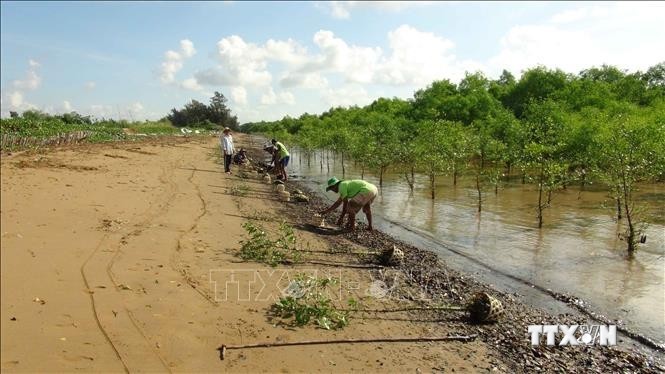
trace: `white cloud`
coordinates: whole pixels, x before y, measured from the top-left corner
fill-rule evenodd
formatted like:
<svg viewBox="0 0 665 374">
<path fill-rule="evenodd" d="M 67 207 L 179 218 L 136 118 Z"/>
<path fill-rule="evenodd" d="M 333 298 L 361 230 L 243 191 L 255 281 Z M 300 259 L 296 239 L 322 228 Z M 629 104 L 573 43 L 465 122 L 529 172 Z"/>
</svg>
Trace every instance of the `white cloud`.
<svg viewBox="0 0 665 374">
<path fill-rule="evenodd" d="M 271 105 L 278 104 L 294 105 L 296 101 L 294 96 L 291 92 L 287 91 L 283 91 L 278 94 L 276 94 L 273 88 L 269 87 L 267 91 L 261 96 L 260 103 L 263 105 Z"/>
<path fill-rule="evenodd" d="M 216 67 L 198 71 L 194 74 L 194 78 L 196 79 L 199 84 L 211 86 L 219 86 L 230 85 L 238 82 L 234 82 L 234 78 L 229 74 L 226 73 L 221 67 Z"/>
<path fill-rule="evenodd" d="M 29 67 L 26 73 L 26 78 L 22 80 L 14 80 L 13 85 L 16 89 L 21 90 L 35 90 L 40 86 L 41 82 L 41 77 L 38 75 L 36 70 L 40 65 L 39 63 L 31 59 L 28 62 Z"/>
<path fill-rule="evenodd" d="M 663 60 L 663 50 L 665 50 L 665 21 L 665 4 L 656 2 L 652 3 L 629 2 L 598 6 L 587 6 L 566 10 L 551 17 L 549 22 L 542 24 L 515 25 L 500 40 L 501 51 L 487 61 L 492 74 L 496 74 L 505 68 L 517 74 L 523 70 L 539 64 L 573 73 L 594 66 L 608 64 L 631 70 L 643 70 Z"/>
<path fill-rule="evenodd" d="M 196 53 L 192 41 L 185 39 L 180 41 L 181 52 L 177 52 L 169 49 L 164 55 L 164 60 L 161 64 L 160 75 L 160 80 L 166 84 L 175 82 L 175 74 L 182 69 L 183 65 L 185 59 L 190 58 Z"/>
<path fill-rule="evenodd" d="M 323 53 L 310 57 L 310 62 L 294 73 L 285 75 L 280 82 L 285 88 L 305 84 L 309 77 L 309 84 L 318 88 L 328 86 L 320 81 L 316 82 L 316 75 L 305 76 L 301 74 L 319 74 L 323 72 L 339 73 L 348 83 L 404 85 L 420 86 L 425 85 L 436 79 L 449 78 L 459 81 L 467 70 L 476 70 L 482 68 L 482 64 L 471 61 L 461 61 L 452 52 L 455 46 L 452 41 L 429 32 L 420 31 L 408 25 L 403 25 L 388 33 L 390 55 L 384 54 L 381 48 L 350 45 L 330 31 L 322 30 L 315 34 L 314 41 Z"/>
<path fill-rule="evenodd" d="M 372 101 L 367 92 L 362 86 L 356 84 L 354 85 L 349 85 L 334 89 L 329 88 L 322 94 L 322 98 L 327 105 L 332 107 L 343 106 L 345 107 L 354 105 L 363 106 L 368 104 Z"/>
<path fill-rule="evenodd" d="M 196 78 L 188 78 L 184 80 L 183 80 L 181 84 L 183 88 L 194 91 L 199 91 L 203 89 L 203 87 L 198 83 Z"/>
<path fill-rule="evenodd" d="M 345 82 L 365 84 L 424 85 L 435 79 L 450 78 L 461 79 L 466 71 L 480 68 L 481 64 L 470 61 L 459 61 L 453 53 L 454 43 L 447 39 L 429 32 L 423 32 L 406 24 L 388 33 L 390 54 L 386 56 L 380 47 L 363 46 L 350 44 L 329 30 L 320 30 L 312 37 L 319 53 L 311 54 L 303 47 L 292 39 L 284 40 L 269 40 L 263 45 L 247 42 L 239 36 L 234 35 L 221 39 L 217 44 L 217 55 L 220 62 L 219 66 L 198 71 L 193 75 L 200 86 L 242 86 L 248 89 L 259 88 L 263 89 L 262 102 L 270 102 L 274 100 L 270 94 L 265 92 L 265 87 L 270 86 L 273 79 L 273 72 L 281 67 L 279 83 L 282 88 L 302 87 L 312 89 L 322 89 L 329 86 L 328 78 L 324 74 L 332 73 L 339 74 Z"/>
<path fill-rule="evenodd" d="M 294 105 L 295 103 L 295 99 L 294 95 L 290 92 L 288 91 L 284 91 L 279 94 L 279 98 L 280 102 L 281 102 L 288 105 Z"/>
<path fill-rule="evenodd" d="M 265 50 L 266 58 L 285 63 L 293 67 L 301 66 L 306 62 L 307 56 L 307 50 L 302 46 L 292 39 L 290 38 L 284 41 L 269 39 L 262 48 Z"/>
<path fill-rule="evenodd" d="M 35 105 L 26 101 L 24 96 L 26 91 L 36 90 L 41 84 L 41 79 L 36 70 L 42 65 L 33 59 L 29 59 L 25 78 L 21 80 L 13 80 L 12 83 L 14 90 L 4 93 L 0 93 L 0 97 L 2 97 L 2 107 L 0 110 L 2 116 L 8 115 L 10 111 L 14 111 L 21 112 L 26 110 L 37 109 Z"/>
<path fill-rule="evenodd" d="M 114 114 L 114 112 L 113 107 L 109 105 L 98 104 L 94 104 L 89 106 L 88 114 L 89 114 L 95 117 L 102 118 L 112 118 Z"/>
<path fill-rule="evenodd" d="M 220 67 L 234 80 L 236 84 L 243 85 L 264 86 L 270 84 L 272 77 L 271 73 L 267 71 L 266 51 L 262 48 L 252 43 L 247 43 L 240 37 L 236 35 L 229 36 L 231 37 L 221 39 L 217 44 L 218 49 L 217 52 L 221 65 Z"/>
<path fill-rule="evenodd" d="M 327 79 L 317 72 L 315 73 L 298 73 L 286 72 L 282 77 L 279 82 L 282 87 L 287 88 L 296 87 L 300 86 L 309 89 L 321 89 L 327 87 L 329 83 Z"/>
<path fill-rule="evenodd" d="M 8 96 L 10 107 L 13 108 L 17 109 L 23 106 L 23 96 L 21 92 L 15 91 L 16 92 L 9 93 Z"/>
<path fill-rule="evenodd" d="M 69 101 L 65 100 L 64 102 L 63 100 L 63 104 L 62 106 L 64 111 L 67 112 L 71 112 L 73 110 L 71 105 Z"/>
<path fill-rule="evenodd" d="M 269 87 L 268 92 L 264 93 L 261 97 L 261 101 L 260 99 L 261 104 L 266 105 L 272 105 L 276 103 L 277 101 L 277 96 L 274 91 L 272 87 Z"/>
<path fill-rule="evenodd" d="M 312 57 L 310 62 L 301 69 L 303 72 L 330 71 L 342 73 L 348 82 L 368 83 L 372 81 L 374 73 L 377 68 L 383 51 L 378 47 L 365 47 L 350 45 L 340 38 L 337 38 L 331 31 L 321 30 L 315 34 L 313 39 L 315 44 L 320 48 L 323 54 Z"/>
<path fill-rule="evenodd" d="M 335 18 L 342 19 L 346 19 L 350 18 L 350 8 L 357 2 L 350 2 L 330 1 L 329 4 L 331 15 Z"/>
<path fill-rule="evenodd" d="M 435 3 L 434 1 L 329 1 L 325 2 L 317 2 L 315 6 L 325 9 L 333 18 L 342 19 L 347 19 L 351 18 L 351 12 L 355 9 L 364 8 L 381 10 L 382 11 L 398 12 L 410 7 L 428 5 Z"/>
<path fill-rule="evenodd" d="M 193 44 L 190 40 L 186 39 L 180 41 L 180 43 L 182 54 L 184 58 L 189 58 L 193 56 L 196 52 L 196 51 Z"/>
<path fill-rule="evenodd" d="M 143 111 L 144 108 L 142 104 L 143 103 L 137 102 L 132 103 L 127 109 L 133 113 L 138 113 L 142 111 Z"/>
<path fill-rule="evenodd" d="M 247 104 L 247 90 L 243 87 L 233 87 L 231 90 L 231 97 L 235 104 L 239 105 L 243 105 L 243 106 Z"/>
<path fill-rule="evenodd" d="M 87 90 L 92 90 L 96 88 L 96 82 L 92 81 L 89 81 L 85 83 L 84 86 Z"/>
<path fill-rule="evenodd" d="M 424 32 L 408 25 L 403 25 L 388 33 L 388 37 L 391 54 L 380 68 L 377 82 L 396 85 L 411 85 L 422 86 L 430 83 L 434 80 L 446 78 L 456 81 L 463 77 L 466 70 L 474 70 L 480 67 L 480 64 L 470 61 L 459 61 L 452 51 L 455 47 L 454 42 L 430 32 Z"/>
<path fill-rule="evenodd" d="M 266 87 L 272 83 L 272 74 L 268 69 L 269 62 L 275 62 L 283 64 L 288 69 L 293 69 L 304 65 L 308 58 L 306 49 L 292 39 L 282 40 L 269 39 L 264 45 L 247 42 L 237 35 L 231 35 L 220 40 L 217 44 L 217 57 L 219 61 L 219 66 L 196 72 L 195 77 L 200 84 L 207 85 L 226 85 L 250 87 Z"/>
</svg>

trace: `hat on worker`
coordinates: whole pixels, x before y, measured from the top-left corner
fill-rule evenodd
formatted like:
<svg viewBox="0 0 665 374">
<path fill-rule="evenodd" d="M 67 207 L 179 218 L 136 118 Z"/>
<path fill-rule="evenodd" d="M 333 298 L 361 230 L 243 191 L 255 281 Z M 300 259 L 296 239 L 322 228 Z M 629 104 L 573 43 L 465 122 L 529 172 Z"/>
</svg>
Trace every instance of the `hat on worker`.
<svg viewBox="0 0 665 374">
<path fill-rule="evenodd" d="M 341 182 L 341 181 L 336 178 L 337 177 L 332 177 L 327 181 L 327 185 L 326 192 L 329 191 L 330 191 L 330 189 L 336 185 Z"/>
</svg>

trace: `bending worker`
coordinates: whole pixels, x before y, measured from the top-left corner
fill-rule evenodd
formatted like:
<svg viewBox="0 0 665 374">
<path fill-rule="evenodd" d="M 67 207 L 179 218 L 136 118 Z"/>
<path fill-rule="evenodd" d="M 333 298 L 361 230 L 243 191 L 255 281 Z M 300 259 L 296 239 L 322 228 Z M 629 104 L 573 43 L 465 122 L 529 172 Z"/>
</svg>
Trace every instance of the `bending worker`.
<svg viewBox="0 0 665 374">
<path fill-rule="evenodd" d="M 278 153 L 278 161 L 275 166 L 279 166 L 279 170 L 281 174 L 283 181 L 287 181 L 288 178 L 286 169 L 289 163 L 290 155 L 288 151 L 284 145 L 280 142 L 276 141 L 276 139 L 272 139 L 272 144 L 276 149 Z"/>
<path fill-rule="evenodd" d="M 339 197 L 332 206 L 320 212 L 321 216 L 327 214 L 333 211 L 338 207 L 343 204 L 342 213 L 336 224 L 341 226 L 345 215 L 348 215 L 347 229 L 355 230 L 355 215 L 362 209 L 367 218 L 369 231 L 373 231 L 372 221 L 371 206 L 378 193 L 377 186 L 363 180 L 340 180 L 333 177 L 328 180 L 326 191 L 332 191 L 339 194 Z"/>
</svg>

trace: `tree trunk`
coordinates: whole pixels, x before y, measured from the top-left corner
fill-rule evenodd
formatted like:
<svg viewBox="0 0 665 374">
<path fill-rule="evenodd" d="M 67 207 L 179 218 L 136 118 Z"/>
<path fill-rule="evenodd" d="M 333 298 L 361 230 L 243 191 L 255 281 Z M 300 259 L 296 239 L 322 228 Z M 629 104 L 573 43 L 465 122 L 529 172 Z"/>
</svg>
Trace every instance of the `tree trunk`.
<svg viewBox="0 0 665 374">
<path fill-rule="evenodd" d="M 342 173 L 342 177 L 345 178 L 345 171 L 344 156 L 344 152 L 342 152 L 341 155 L 341 159 Z"/>
<path fill-rule="evenodd" d="M 320 156 L 320 167 L 322 173 L 323 170 L 323 160 L 324 154 L 323 156 L 323 151 L 321 151 L 319 152 Z"/>
<path fill-rule="evenodd" d="M 430 182 L 431 198 L 433 201 L 435 198 L 435 176 L 434 174 L 430 174 L 429 177 Z"/>
<path fill-rule="evenodd" d="M 500 176 L 498 175 L 496 175 L 494 186 L 495 197 L 496 196 L 498 195 L 498 187 L 500 180 Z"/>
<path fill-rule="evenodd" d="M 329 151 L 326 151 L 326 160 L 327 172 L 329 175 L 330 169 L 330 162 L 329 164 L 330 159 L 329 155 Z"/>
<path fill-rule="evenodd" d="M 415 168 L 412 163 L 411 170 L 411 180 L 412 182 L 411 191 L 413 191 L 413 187 L 415 184 Z"/>
<path fill-rule="evenodd" d="M 480 173 L 477 173 L 476 178 L 476 186 L 478 194 L 478 211 L 480 214 L 482 207 L 482 198 L 480 182 Z"/>
<path fill-rule="evenodd" d="M 621 220 L 622 218 L 622 213 L 621 202 L 620 193 L 621 195 L 620 186 L 618 185 L 616 186 L 617 194 L 615 199 L 617 203 L 617 220 Z"/>
<path fill-rule="evenodd" d="M 581 184 L 581 190 L 583 190 L 585 189 L 586 181 L 586 173 L 583 169 L 582 173 Z"/>
<path fill-rule="evenodd" d="M 457 168 L 458 167 L 454 166 L 453 171 L 453 185 L 456 186 L 457 182 Z"/>
<path fill-rule="evenodd" d="M 379 182 L 380 188 L 382 188 L 383 178 L 385 168 L 383 167 L 384 166 L 380 167 L 380 178 Z"/>
<path fill-rule="evenodd" d="M 628 223 L 628 235 L 627 239 L 628 243 L 628 251 L 631 255 L 636 249 L 636 235 L 635 228 L 633 222 L 632 209 L 630 209 L 630 201 L 631 201 L 629 189 L 630 189 L 626 180 L 625 173 L 622 173 L 622 182 L 623 198 L 624 210 Z"/>
<path fill-rule="evenodd" d="M 361 165 L 361 180 L 364 180 L 364 173 L 365 169 L 364 165 L 365 164 Z"/>
<path fill-rule="evenodd" d="M 543 173 L 542 168 L 541 166 L 541 171 L 539 179 L 539 185 L 538 206 L 538 228 L 542 228 L 543 222 L 543 206 L 542 202 L 543 184 Z"/>
<path fill-rule="evenodd" d="M 308 168 L 311 167 L 311 154 L 308 150 L 307 155 L 307 164 Z"/>
<path fill-rule="evenodd" d="M 409 186 L 411 194 L 413 191 L 412 184 L 409 177 L 408 172 L 404 172 L 404 177 L 406 181 L 408 186 Z"/>
</svg>

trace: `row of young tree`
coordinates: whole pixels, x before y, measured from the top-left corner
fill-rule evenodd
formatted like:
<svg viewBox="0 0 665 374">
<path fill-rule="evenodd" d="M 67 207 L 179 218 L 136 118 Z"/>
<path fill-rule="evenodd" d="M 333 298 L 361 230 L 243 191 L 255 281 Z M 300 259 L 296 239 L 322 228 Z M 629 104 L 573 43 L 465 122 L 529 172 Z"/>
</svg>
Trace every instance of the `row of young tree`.
<svg viewBox="0 0 665 374">
<path fill-rule="evenodd" d="M 520 174 L 524 183 L 533 182 L 538 188 L 537 216 L 538 228 L 543 226 L 543 210 L 550 206 L 553 193 L 572 184 L 604 183 L 615 200 L 618 219 L 626 218 L 626 237 L 629 252 L 636 250 L 642 226 L 633 194 L 638 183 L 665 180 L 665 63 L 660 63 L 643 72 L 627 73 L 611 66 L 594 67 L 573 75 L 539 66 L 525 71 L 519 80 L 505 70 L 497 80 L 489 79 L 481 73 L 468 74 L 457 85 L 448 80 L 436 81 L 407 100 L 380 98 L 365 107 L 333 108 L 320 115 L 304 114 L 297 118 L 285 117 L 278 121 L 243 124 L 243 131 L 262 133 L 297 145 L 308 156 L 320 150 L 338 155 L 342 161 L 353 159 L 362 169 L 377 172 L 380 186 L 388 169 L 401 173 L 412 191 L 416 172 L 428 176 L 432 199 L 435 199 L 435 182 L 438 176 L 450 175 L 455 185 L 461 173 L 473 175 L 478 197 L 477 210 L 482 211 L 483 195 L 489 190 L 496 192 L 505 176 Z"/>
</svg>

